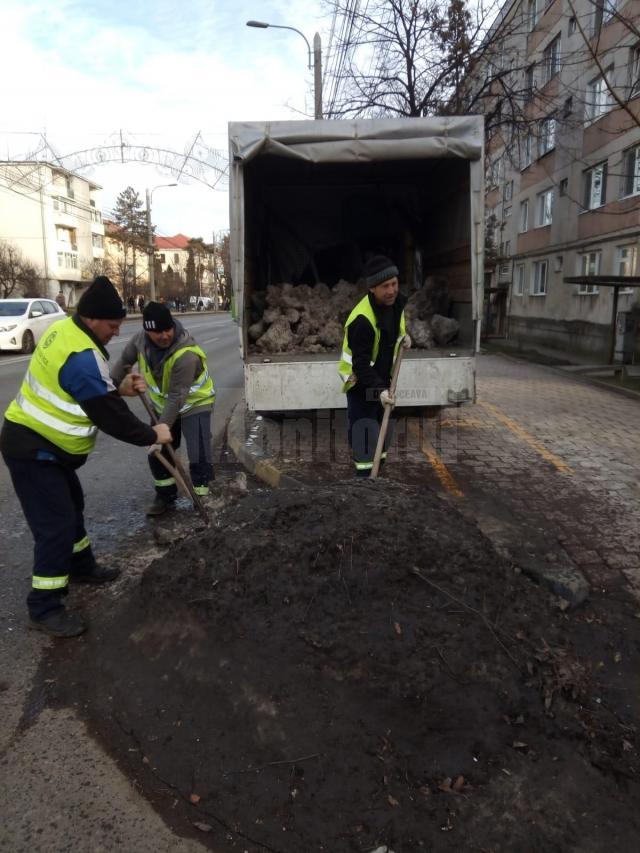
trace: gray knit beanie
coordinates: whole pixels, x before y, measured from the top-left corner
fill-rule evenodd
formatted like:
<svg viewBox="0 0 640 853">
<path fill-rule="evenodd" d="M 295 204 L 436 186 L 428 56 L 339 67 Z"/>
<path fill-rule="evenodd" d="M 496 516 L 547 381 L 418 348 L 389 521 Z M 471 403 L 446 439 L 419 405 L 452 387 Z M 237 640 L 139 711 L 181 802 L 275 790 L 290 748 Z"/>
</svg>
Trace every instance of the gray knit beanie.
<svg viewBox="0 0 640 853">
<path fill-rule="evenodd" d="M 365 278 L 367 287 L 370 289 L 387 280 L 399 276 L 399 271 L 396 265 L 387 257 L 379 255 L 371 257 L 365 264 L 363 274 Z"/>
</svg>

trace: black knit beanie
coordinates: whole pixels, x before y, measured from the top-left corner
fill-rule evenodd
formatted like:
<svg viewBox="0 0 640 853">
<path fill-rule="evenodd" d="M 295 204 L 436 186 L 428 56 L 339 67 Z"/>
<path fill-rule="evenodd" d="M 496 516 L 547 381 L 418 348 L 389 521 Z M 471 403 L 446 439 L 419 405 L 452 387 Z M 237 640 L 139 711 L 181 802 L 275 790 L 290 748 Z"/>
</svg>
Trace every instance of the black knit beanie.
<svg viewBox="0 0 640 853">
<path fill-rule="evenodd" d="M 371 257 L 365 264 L 363 274 L 366 280 L 367 288 L 372 288 L 385 281 L 391 278 L 399 276 L 399 271 L 396 265 L 387 257 L 379 255 Z"/>
<path fill-rule="evenodd" d="M 78 314 L 89 319 L 103 319 L 116 320 L 123 319 L 127 312 L 115 287 L 107 276 L 97 276 L 78 301 L 77 310 Z"/>
<path fill-rule="evenodd" d="M 145 307 L 143 311 L 143 326 L 146 331 L 160 332 L 168 330 L 174 327 L 174 322 L 169 309 L 166 305 L 156 302 L 150 302 Z"/>
</svg>

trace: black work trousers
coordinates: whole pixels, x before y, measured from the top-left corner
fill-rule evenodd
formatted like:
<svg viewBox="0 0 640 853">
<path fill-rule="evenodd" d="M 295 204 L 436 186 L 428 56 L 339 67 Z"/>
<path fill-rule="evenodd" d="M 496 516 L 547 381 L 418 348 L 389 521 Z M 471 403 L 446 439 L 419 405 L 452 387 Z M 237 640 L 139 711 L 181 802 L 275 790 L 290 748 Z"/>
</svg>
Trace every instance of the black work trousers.
<svg viewBox="0 0 640 853">
<path fill-rule="evenodd" d="M 179 449 L 183 433 L 186 441 L 190 476 L 195 490 L 200 494 L 207 492 L 209 482 L 215 478 L 212 460 L 211 411 L 205 411 L 176 420 L 171 428 L 173 449 Z M 169 503 L 177 498 L 177 488 L 174 478 L 154 455 L 149 455 L 149 464 L 154 480 L 157 496 Z M 167 450 L 163 449 L 163 456 L 173 465 Z"/>
<path fill-rule="evenodd" d="M 34 539 L 34 550 L 32 576 L 32 588 L 27 598 L 27 604 L 31 618 L 41 619 L 49 612 L 63 607 L 70 576 L 90 573 L 96 564 L 84 523 L 84 497 L 82 487 L 75 470 L 64 465 L 51 453 L 39 451 L 38 458 L 31 460 L 20 460 L 4 456 L 15 491 Z"/>
<path fill-rule="evenodd" d="M 356 470 L 356 475 L 360 477 L 369 477 L 371 472 L 381 424 L 384 414 L 384 407 L 376 400 L 367 400 L 361 391 L 352 390 L 347 392 L 348 440 Z M 388 447 L 391 441 L 393 432 L 393 418 L 390 418 L 381 459 L 381 468 L 386 459 Z"/>
</svg>

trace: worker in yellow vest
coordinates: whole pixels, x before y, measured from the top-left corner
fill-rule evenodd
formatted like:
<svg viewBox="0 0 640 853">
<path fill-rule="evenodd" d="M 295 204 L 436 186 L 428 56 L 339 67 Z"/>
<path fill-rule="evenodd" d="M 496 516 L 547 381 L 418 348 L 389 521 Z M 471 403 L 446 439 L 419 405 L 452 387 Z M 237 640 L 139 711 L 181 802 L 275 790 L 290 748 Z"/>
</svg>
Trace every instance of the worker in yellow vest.
<svg viewBox="0 0 640 853">
<path fill-rule="evenodd" d="M 348 437 L 357 476 L 368 477 L 371 471 L 385 405 L 394 408 L 396 402 L 389 390 L 394 360 L 400 346 L 411 347 L 411 341 L 406 332 L 404 308 L 407 298 L 399 293 L 399 272 L 397 266 L 388 257 L 377 255 L 366 261 L 363 274 L 368 290 L 351 312 L 345 324 L 342 354 L 338 369 L 343 383 L 342 390 L 347 394 Z M 386 450 L 392 434 L 389 429 L 381 459 L 381 466 L 386 458 Z"/>
<path fill-rule="evenodd" d="M 116 580 L 119 569 L 103 567 L 96 562 L 84 524 L 84 495 L 76 470 L 83 465 L 95 445 L 98 429 L 122 441 L 141 446 L 156 446 L 171 441 L 170 430 L 163 422 L 152 428 L 134 415 L 120 397 L 135 396 L 145 385 L 138 373 L 131 375 L 116 389 L 108 370 L 106 344 L 118 333 L 126 311 L 115 288 L 108 278 L 101 276 L 96 278 L 79 300 L 76 314 L 55 323 L 47 329 L 33 354 L 19 392 L 6 411 L 0 439 L 0 448 L 28 524 L 35 540 L 32 586 L 27 601 L 32 626 L 56 637 L 74 637 L 86 631 L 86 625 L 79 615 L 64 608 L 69 581 L 102 584 Z"/>
<path fill-rule="evenodd" d="M 186 441 L 190 473 L 194 489 L 199 496 L 209 495 L 209 484 L 213 477 L 211 422 L 215 397 L 214 382 L 208 371 L 206 355 L 182 324 L 172 317 L 169 307 L 162 303 L 150 302 L 143 309 L 143 330 L 132 337 L 125 347 L 121 357 L 114 366 L 112 375 L 116 384 L 122 381 L 129 370 L 136 366 L 146 383 L 150 399 L 158 417 L 171 428 L 174 448 L 179 447 L 182 433 Z M 148 516 L 159 516 L 174 505 L 177 495 L 176 483 L 156 457 L 149 455 L 149 463 L 154 480 L 156 498 L 146 511 Z"/>
</svg>

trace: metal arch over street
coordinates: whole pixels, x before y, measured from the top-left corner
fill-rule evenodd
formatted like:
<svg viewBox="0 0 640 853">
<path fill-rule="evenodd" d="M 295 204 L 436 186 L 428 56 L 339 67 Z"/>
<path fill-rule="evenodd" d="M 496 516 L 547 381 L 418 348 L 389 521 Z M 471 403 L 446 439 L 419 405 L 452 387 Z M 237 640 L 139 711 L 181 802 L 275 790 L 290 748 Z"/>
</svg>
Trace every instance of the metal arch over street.
<svg viewBox="0 0 640 853">
<path fill-rule="evenodd" d="M 165 170 L 176 180 L 184 178 L 196 181 L 214 190 L 227 190 L 228 162 L 226 153 L 207 145 L 199 130 L 183 152 L 161 147 L 128 141 L 122 131 L 118 131 L 103 144 L 62 155 L 57 152 L 45 136 L 41 135 L 41 145 L 29 153 L 11 157 L 12 161 L 33 162 L 54 164 L 70 172 L 74 172 L 112 162 L 126 163 L 131 162 L 153 165 Z M 22 175 L 20 180 L 22 184 L 28 176 Z"/>
</svg>

